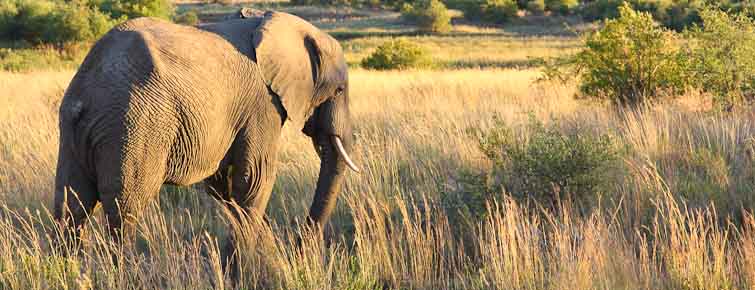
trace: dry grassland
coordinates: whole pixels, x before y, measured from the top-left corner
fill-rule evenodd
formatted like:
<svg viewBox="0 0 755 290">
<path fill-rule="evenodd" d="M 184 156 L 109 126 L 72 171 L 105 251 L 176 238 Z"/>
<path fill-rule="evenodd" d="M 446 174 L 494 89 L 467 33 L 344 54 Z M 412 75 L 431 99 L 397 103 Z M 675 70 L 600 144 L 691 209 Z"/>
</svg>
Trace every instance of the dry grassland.
<svg viewBox="0 0 755 290">
<path fill-rule="evenodd" d="M 244 226 L 260 237 L 257 247 L 245 250 L 244 288 L 320 289 L 755 289 L 755 219 L 751 216 L 755 178 L 753 111 L 721 116 L 696 111 L 694 105 L 666 104 L 641 115 L 617 113 L 607 106 L 573 100 L 574 87 L 532 84 L 538 73 L 533 70 L 471 70 L 379 72 L 355 70 L 351 73 L 352 102 L 358 145 L 354 155 L 364 173 L 350 176 L 332 223 L 330 243 L 326 244 L 297 231 L 292 221 L 303 216 L 312 195 L 318 162 L 309 142 L 290 124 L 285 132 L 278 179 L 268 213 L 273 226 Z M 161 198 L 144 215 L 137 243 L 123 247 L 111 242 L 94 218 L 82 254 L 65 258 L 49 246 L 55 237 L 46 207 L 50 207 L 57 147 L 56 105 L 73 71 L 24 74 L 0 73 L 0 215 L 0 289 L 221 289 L 227 285 L 218 259 L 218 241 L 227 234 L 225 212 L 199 188 L 165 188 Z M 493 115 L 514 127 L 534 118 L 565 131 L 576 129 L 613 135 L 628 152 L 622 161 L 625 168 L 612 192 L 601 194 L 601 203 L 585 214 L 572 211 L 548 214 L 508 198 L 490 204 L 489 212 L 478 220 L 455 220 L 455 209 L 441 204 L 442 197 L 460 190 L 460 172 L 484 172 L 491 167 L 467 129 L 492 127 Z M 678 191 L 681 172 L 697 152 L 713 152 L 723 166 L 711 172 L 727 190 L 717 191 L 718 196 Z M 707 208 L 703 202 L 686 207 L 683 201 L 710 200 L 718 203 Z M 300 234 L 306 241 L 300 249 L 292 245 Z"/>
</svg>

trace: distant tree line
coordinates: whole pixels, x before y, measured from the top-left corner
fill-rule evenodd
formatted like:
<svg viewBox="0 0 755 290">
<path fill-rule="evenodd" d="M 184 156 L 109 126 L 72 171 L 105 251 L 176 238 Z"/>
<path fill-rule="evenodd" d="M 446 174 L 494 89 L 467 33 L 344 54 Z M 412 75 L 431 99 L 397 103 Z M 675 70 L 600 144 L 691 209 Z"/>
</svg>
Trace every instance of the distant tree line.
<svg viewBox="0 0 755 290">
<path fill-rule="evenodd" d="M 444 32 L 443 23 L 448 23 L 444 18 L 449 18 L 445 8 L 461 10 L 467 20 L 498 24 L 503 23 L 524 15 L 573 15 L 580 16 L 586 20 L 591 21 L 616 18 L 619 14 L 619 7 L 626 2 L 632 9 L 643 12 L 647 12 L 657 21 L 666 27 L 679 31 L 692 25 L 701 23 L 700 10 L 707 7 L 717 9 L 732 14 L 742 14 L 751 18 L 755 17 L 755 1 L 747 0 L 292 0 L 294 4 L 303 5 L 341 5 L 391 9 L 404 12 L 408 20 L 419 20 L 419 24 L 429 31 Z"/>
</svg>

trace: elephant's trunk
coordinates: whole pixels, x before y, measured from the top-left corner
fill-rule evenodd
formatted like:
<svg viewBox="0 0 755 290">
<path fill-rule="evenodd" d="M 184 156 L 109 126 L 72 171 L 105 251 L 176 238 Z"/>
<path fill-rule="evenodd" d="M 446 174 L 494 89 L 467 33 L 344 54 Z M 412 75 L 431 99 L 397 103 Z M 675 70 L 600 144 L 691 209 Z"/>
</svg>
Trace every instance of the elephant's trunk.
<svg viewBox="0 0 755 290">
<path fill-rule="evenodd" d="M 327 223 L 334 208 L 344 180 L 346 168 L 345 162 L 341 161 L 335 147 L 327 141 L 328 144 L 321 144 L 320 151 L 321 162 L 318 180 L 313 201 L 310 210 L 309 216 L 311 221 L 321 226 Z"/>
<path fill-rule="evenodd" d="M 347 98 L 328 101 L 320 106 L 305 127 L 304 132 L 311 136 L 321 159 L 319 175 L 313 201 L 310 209 L 309 220 L 320 226 L 324 225 L 329 219 L 335 206 L 348 168 L 359 171 L 357 167 L 349 156 L 352 148 L 351 124 L 348 109 Z"/>
</svg>

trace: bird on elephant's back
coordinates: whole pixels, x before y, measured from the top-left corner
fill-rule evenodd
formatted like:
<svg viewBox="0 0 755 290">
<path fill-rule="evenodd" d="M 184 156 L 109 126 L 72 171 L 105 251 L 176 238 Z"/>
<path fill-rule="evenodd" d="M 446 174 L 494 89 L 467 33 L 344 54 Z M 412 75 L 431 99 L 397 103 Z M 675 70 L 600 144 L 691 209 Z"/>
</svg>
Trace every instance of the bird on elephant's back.
<svg viewBox="0 0 755 290">
<path fill-rule="evenodd" d="M 77 241 L 84 221 L 98 203 L 102 204 L 112 234 L 121 239 L 128 239 L 145 203 L 156 197 L 162 184 L 187 185 L 203 181 L 211 195 L 231 205 L 238 216 L 260 216 L 264 214 L 276 175 L 276 160 L 284 123 L 303 124 L 302 132 L 311 138 L 321 160 L 318 180 L 308 219 L 318 228 L 326 223 L 334 207 L 348 167 L 359 172 L 349 155 L 353 145 L 349 107 L 347 64 L 337 40 L 298 17 L 283 12 L 250 12 L 241 18 L 195 28 L 149 18 L 130 20 L 115 27 L 94 45 L 67 89 L 60 107 L 60 144 L 55 186 L 54 214 L 67 236 Z M 226 252 L 229 262 L 234 259 L 232 234 Z"/>
</svg>

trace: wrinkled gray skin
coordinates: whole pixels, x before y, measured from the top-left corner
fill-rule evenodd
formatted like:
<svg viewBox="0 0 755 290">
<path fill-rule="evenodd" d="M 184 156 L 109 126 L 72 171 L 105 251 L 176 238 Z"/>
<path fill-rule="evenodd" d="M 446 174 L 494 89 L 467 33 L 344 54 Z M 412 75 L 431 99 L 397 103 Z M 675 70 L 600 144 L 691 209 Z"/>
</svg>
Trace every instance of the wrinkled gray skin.
<svg viewBox="0 0 755 290">
<path fill-rule="evenodd" d="M 67 90 L 60 107 L 60 145 L 55 190 L 54 215 L 71 237 L 78 239 L 82 224 L 97 204 L 101 202 L 112 234 L 125 238 L 133 231 L 133 224 L 149 201 L 155 198 L 162 184 L 188 185 L 204 181 L 213 197 L 237 203 L 245 214 L 263 216 L 276 175 L 276 162 L 282 127 L 286 121 L 304 125 L 303 132 L 311 138 L 322 161 L 314 199 L 309 213 L 310 221 L 320 225 L 327 221 L 334 207 L 347 168 L 342 157 L 336 153 L 332 137 L 339 136 L 349 153 L 352 141 L 349 107 L 347 67 L 340 47 L 336 40 L 298 17 L 278 12 L 257 12 L 248 19 L 239 19 L 197 28 L 177 25 L 155 19 L 143 18 L 128 21 L 114 28 L 94 45 Z"/>
</svg>

